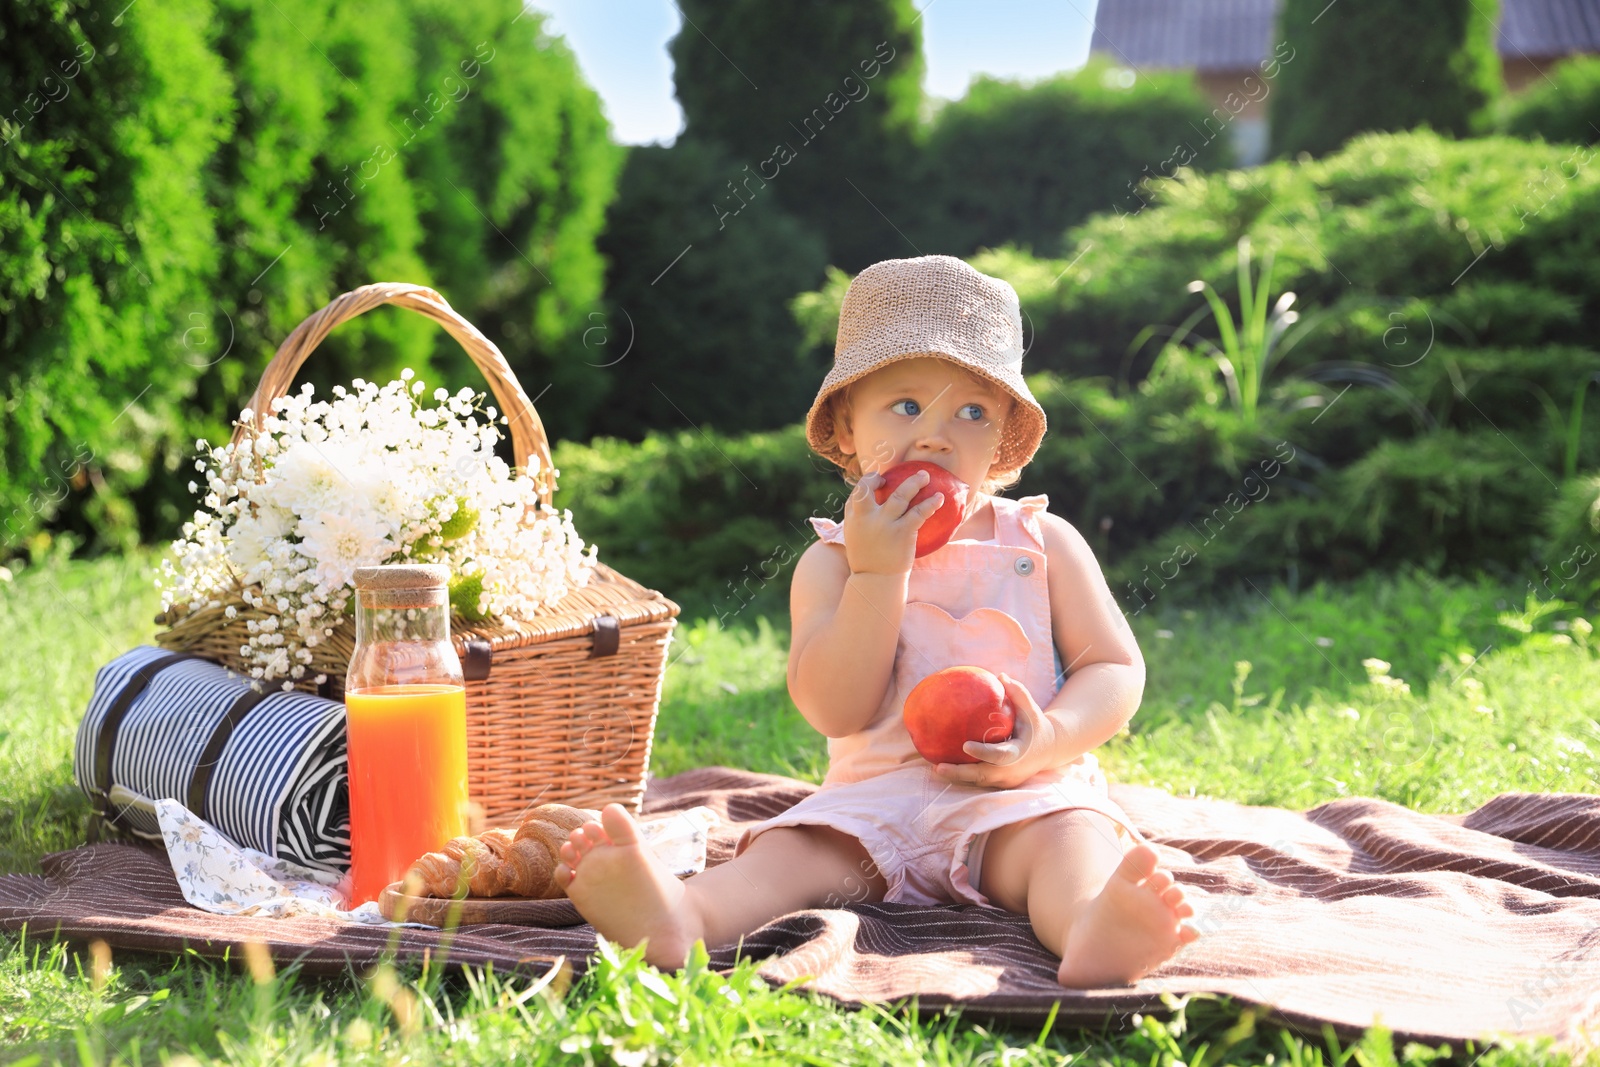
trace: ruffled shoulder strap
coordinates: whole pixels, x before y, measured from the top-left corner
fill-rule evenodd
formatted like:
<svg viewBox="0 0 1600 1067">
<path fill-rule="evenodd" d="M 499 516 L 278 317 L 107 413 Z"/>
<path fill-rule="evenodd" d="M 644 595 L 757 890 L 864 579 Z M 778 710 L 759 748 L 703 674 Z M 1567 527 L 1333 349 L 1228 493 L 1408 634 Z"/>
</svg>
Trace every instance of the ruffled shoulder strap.
<svg viewBox="0 0 1600 1067">
<path fill-rule="evenodd" d="M 1045 546 L 1039 518 L 1040 513 L 1048 510 L 1048 496 L 1044 493 L 1014 499 L 999 497 L 992 498 L 997 510 L 997 532 L 1004 543 L 1024 545 L 1043 551 Z"/>
<path fill-rule="evenodd" d="M 811 516 L 809 520 L 816 531 L 821 541 L 843 545 L 844 537 L 842 524 L 834 520 L 823 517 Z"/>
</svg>

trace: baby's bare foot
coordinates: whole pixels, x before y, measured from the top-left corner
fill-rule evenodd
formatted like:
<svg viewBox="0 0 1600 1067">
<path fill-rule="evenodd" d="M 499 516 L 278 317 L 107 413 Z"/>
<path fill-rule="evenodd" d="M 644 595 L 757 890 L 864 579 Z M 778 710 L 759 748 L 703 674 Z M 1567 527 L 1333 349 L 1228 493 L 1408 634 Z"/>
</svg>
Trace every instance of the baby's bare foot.
<svg viewBox="0 0 1600 1067">
<path fill-rule="evenodd" d="M 1182 945 L 1195 940 L 1199 932 L 1181 920 L 1195 913 L 1170 873 L 1157 867 L 1157 854 L 1146 844 L 1138 844 L 1126 853 L 1100 894 L 1085 904 L 1069 930 L 1057 980 L 1063 985 L 1074 988 L 1097 988 L 1132 983 L 1173 956 Z"/>
<path fill-rule="evenodd" d="M 601 823 L 588 823 L 572 831 L 559 851 L 561 862 L 553 875 L 583 917 L 609 940 L 631 947 L 646 943 L 645 959 L 654 966 L 671 969 L 682 967 L 690 947 L 704 932 L 683 885 L 641 840 L 637 824 L 621 805 L 613 803 L 603 809 Z"/>
</svg>

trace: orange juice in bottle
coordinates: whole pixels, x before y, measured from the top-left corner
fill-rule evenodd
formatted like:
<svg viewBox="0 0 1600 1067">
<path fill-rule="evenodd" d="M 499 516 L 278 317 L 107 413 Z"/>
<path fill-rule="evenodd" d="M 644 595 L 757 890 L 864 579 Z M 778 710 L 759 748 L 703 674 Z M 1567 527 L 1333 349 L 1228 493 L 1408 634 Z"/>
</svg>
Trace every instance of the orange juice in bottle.
<svg viewBox="0 0 1600 1067">
<path fill-rule="evenodd" d="M 352 866 L 349 908 L 376 899 L 386 885 L 399 880 L 415 860 L 467 831 L 467 773 L 464 681 L 449 633 L 448 567 L 418 564 L 365 567 L 356 571 L 356 643 L 346 680 L 349 793 Z"/>
</svg>

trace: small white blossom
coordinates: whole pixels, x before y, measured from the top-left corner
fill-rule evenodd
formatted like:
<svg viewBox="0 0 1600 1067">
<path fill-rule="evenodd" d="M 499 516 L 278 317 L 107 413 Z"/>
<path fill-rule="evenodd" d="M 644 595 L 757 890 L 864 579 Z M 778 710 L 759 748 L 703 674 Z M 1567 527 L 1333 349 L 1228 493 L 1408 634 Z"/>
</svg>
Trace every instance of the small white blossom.
<svg viewBox="0 0 1600 1067">
<path fill-rule="evenodd" d="M 1401 679 L 1388 675 L 1391 664 L 1378 658 L 1366 658 L 1361 662 L 1368 675 L 1369 682 L 1381 689 L 1396 695 L 1410 694 L 1411 690 L 1409 684 Z"/>
</svg>

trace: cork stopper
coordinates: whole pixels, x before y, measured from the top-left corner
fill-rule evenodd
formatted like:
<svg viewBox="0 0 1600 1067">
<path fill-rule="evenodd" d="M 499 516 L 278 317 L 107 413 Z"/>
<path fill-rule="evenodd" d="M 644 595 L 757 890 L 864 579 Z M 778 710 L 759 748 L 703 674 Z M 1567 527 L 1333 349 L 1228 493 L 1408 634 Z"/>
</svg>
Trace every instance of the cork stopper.
<svg viewBox="0 0 1600 1067">
<path fill-rule="evenodd" d="M 450 568 L 440 564 L 392 564 L 360 567 L 356 569 L 354 576 L 354 587 L 359 590 L 382 590 L 447 588 L 450 577 Z"/>
<path fill-rule="evenodd" d="M 449 567 L 439 564 L 393 564 L 361 567 L 355 570 L 354 583 L 360 604 L 370 608 L 399 609 L 436 607 L 448 604 L 448 585 L 451 575 Z"/>
</svg>

